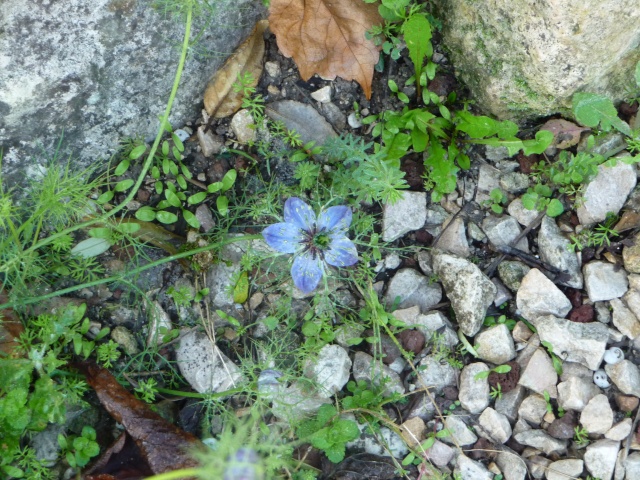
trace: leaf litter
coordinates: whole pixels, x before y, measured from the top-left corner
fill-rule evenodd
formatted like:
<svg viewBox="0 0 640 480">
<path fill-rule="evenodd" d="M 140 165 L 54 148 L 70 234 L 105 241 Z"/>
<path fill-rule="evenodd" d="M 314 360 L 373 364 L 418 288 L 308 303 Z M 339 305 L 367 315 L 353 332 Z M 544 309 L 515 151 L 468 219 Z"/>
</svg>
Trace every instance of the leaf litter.
<svg viewBox="0 0 640 480">
<path fill-rule="evenodd" d="M 362 1 L 344 0 L 272 0 L 269 17 L 270 27 L 276 38 L 279 49 L 285 57 L 292 57 L 297 65 L 302 79 L 308 81 L 315 73 L 327 80 L 333 80 L 338 76 L 346 80 L 356 80 L 363 88 L 366 98 L 370 100 L 374 68 L 379 58 L 379 49 L 372 41 L 365 38 L 365 34 L 372 26 L 380 24 L 382 20 L 375 4 L 366 4 Z"/>
</svg>

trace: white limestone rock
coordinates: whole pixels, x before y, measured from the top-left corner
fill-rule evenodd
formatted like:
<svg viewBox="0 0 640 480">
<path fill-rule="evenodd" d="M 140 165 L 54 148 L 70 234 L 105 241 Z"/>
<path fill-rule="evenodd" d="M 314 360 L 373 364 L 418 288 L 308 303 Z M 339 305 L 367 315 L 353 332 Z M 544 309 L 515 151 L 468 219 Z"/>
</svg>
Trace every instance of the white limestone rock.
<svg viewBox="0 0 640 480">
<path fill-rule="evenodd" d="M 563 317 L 567 315 L 571 309 L 571 304 L 568 298 L 556 287 L 554 283 L 538 270 L 534 268 L 527 273 L 522 280 L 521 285 L 517 292 L 516 299 L 517 307 L 523 317 L 531 322 L 535 322 L 538 317 L 545 315 L 554 315 L 558 317 Z"/>
<path fill-rule="evenodd" d="M 427 201 L 426 192 L 415 192 L 405 191 L 400 200 L 393 204 L 386 203 L 383 207 L 382 230 L 382 237 L 385 242 L 391 242 L 399 238 L 409 232 L 422 228 L 427 218 Z"/>
</svg>

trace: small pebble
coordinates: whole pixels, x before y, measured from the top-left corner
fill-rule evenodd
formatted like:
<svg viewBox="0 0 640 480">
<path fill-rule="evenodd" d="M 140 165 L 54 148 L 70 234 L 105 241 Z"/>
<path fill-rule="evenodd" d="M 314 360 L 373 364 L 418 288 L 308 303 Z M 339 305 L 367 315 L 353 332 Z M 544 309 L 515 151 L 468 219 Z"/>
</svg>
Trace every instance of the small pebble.
<svg viewBox="0 0 640 480">
<path fill-rule="evenodd" d="M 362 123 L 358 117 L 355 112 L 351 112 L 347 117 L 347 121 L 350 127 L 355 129 L 356 128 L 360 128 L 362 125 Z"/>
<path fill-rule="evenodd" d="M 613 347 L 605 351 L 603 359 L 608 364 L 616 364 L 624 359 L 624 353 L 619 347 Z"/>
<path fill-rule="evenodd" d="M 311 92 L 311 97 L 315 100 L 321 103 L 327 103 L 331 101 L 331 86 L 327 85 L 312 93 Z"/>
<path fill-rule="evenodd" d="M 600 369 L 595 372 L 593 376 L 593 380 L 595 384 L 599 387 L 604 389 L 610 387 L 610 383 L 608 378 L 604 370 Z"/>
<path fill-rule="evenodd" d="M 185 129 L 179 129 L 174 131 L 175 135 L 183 142 L 191 136 L 190 132 L 189 134 Z"/>
</svg>

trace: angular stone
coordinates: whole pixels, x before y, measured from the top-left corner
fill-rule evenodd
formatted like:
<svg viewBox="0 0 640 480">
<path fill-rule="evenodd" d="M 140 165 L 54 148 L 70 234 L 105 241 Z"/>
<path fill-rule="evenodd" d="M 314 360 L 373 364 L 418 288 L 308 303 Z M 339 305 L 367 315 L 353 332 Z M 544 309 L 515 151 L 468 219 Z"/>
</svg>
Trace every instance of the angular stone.
<svg viewBox="0 0 640 480">
<path fill-rule="evenodd" d="M 571 309 L 571 304 L 567 297 L 555 286 L 556 285 L 537 269 L 531 269 L 522 280 L 522 282 L 516 296 L 516 301 L 517 307 L 523 317 L 531 322 L 535 322 L 537 318 L 543 315 L 554 315 L 558 317 L 563 317 L 567 315 Z"/>
<path fill-rule="evenodd" d="M 547 412 L 547 404 L 543 396 L 538 394 L 534 394 L 527 397 L 523 400 L 518 410 L 519 417 L 525 420 L 534 426 L 539 426 L 543 418 Z"/>
<path fill-rule="evenodd" d="M 515 261 L 503 261 L 498 266 L 498 273 L 500 278 L 507 288 L 516 293 L 520 288 L 523 278 L 527 275 L 531 268 L 521 262 Z"/>
<path fill-rule="evenodd" d="M 496 459 L 497 464 L 503 474 L 504 480 L 525 480 L 527 475 L 527 467 L 525 462 L 514 452 L 506 449 L 497 454 Z"/>
<path fill-rule="evenodd" d="M 526 367 L 522 373 L 518 383 L 523 386 L 533 391 L 542 395 L 547 391 L 552 398 L 557 398 L 557 393 L 556 384 L 558 380 L 557 373 L 554 368 L 551 359 L 545 351 L 539 348 L 535 352 L 529 361 Z"/>
<path fill-rule="evenodd" d="M 546 476 L 547 480 L 567 480 L 571 478 L 578 478 L 582 473 L 584 466 L 583 460 L 577 459 L 566 459 L 556 461 L 550 464 Z"/>
<path fill-rule="evenodd" d="M 627 307 L 636 317 L 636 319 L 640 320 L 640 292 L 637 288 L 632 286 L 628 291 L 624 294 L 623 299 Z M 629 278 L 631 285 L 631 280 L 639 275 L 630 275 Z"/>
<path fill-rule="evenodd" d="M 364 352 L 356 352 L 354 356 L 352 369 L 354 378 L 356 382 L 361 381 L 365 381 L 376 386 L 384 382 L 385 388 L 385 395 L 389 395 L 392 393 L 404 393 L 405 389 L 399 375 L 388 367 L 379 361 L 375 361 L 373 357 Z"/>
<path fill-rule="evenodd" d="M 325 345 L 318 353 L 315 359 L 311 362 L 307 362 L 304 369 L 305 375 L 315 381 L 318 386 L 318 391 L 319 395 L 329 398 L 339 392 L 349 380 L 352 363 L 346 350 L 338 345 Z"/>
<path fill-rule="evenodd" d="M 422 228 L 427 218 L 427 203 L 426 192 L 414 192 L 404 191 L 401 199 L 393 204 L 385 204 L 383 207 L 382 232 L 382 237 L 385 242 L 391 242 L 399 238 L 408 232 Z"/>
<path fill-rule="evenodd" d="M 512 423 L 517 420 L 518 410 L 526 394 L 526 390 L 522 385 L 517 385 L 516 387 L 508 392 L 502 394 L 502 396 L 495 401 L 495 407 L 496 411 L 506 416 L 508 420 Z"/>
<path fill-rule="evenodd" d="M 592 398 L 601 393 L 601 390 L 595 385 L 591 379 L 575 376 L 571 376 L 565 381 L 558 384 L 558 400 L 559 406 L 565 410 L 572 410 L 582 412 Z"/>
<path fill-rule="evenodd" d="M 458 216 L 446 222 L 443 225 L 442 233 L 433 247 L 459 256 L 465 258 L 469 256 L 471 252 L 469 246 L 466 236 L 464 221 L 462 217 Z"/>
<path fill-rule="evenodd" d="M 400 433 L 404 440 L 410 448 L 417 446 L 424 438 L 424 432 L 426 427 L 424 421 L 419 417 L 413 417 L 403 422 L 400 426 Z"/>
<path fill-rule="evenodd" d="M 577 209 L 577 214 L 581 225 L 587 225 L 605 220 L 608 213 L 618 214 L 629 194 L 635 186 L 637 181 L 637 170 L 635 165 L 631 165 L 618 161 L 615 166 L 599 165 L 596 177 L 584 187 L 581 202 Z"/>
<path fill-rule="evenodd" d="M 493 478 L 493 474 L 481 463 L 469 458 L 460 452 L 456 460 L 456 466 L 453 473 L 459 475 L 460 480 L 490 480 Z"/>
<path fill-rule="evenodd" d="M 505 247 L 510 246 L 515 239 L 520 234 L 521 229 L 516 219 L 507 215 L 498 217 L 492 215 L 485 218 L 482 224 L 482 228 L 492 244 L 497 247 Z M 518 241 L 514 247 L 525 252 L 529 251 L 527 238 L 525 237 Z"/>
<path fill-rule="evenodd" d="M 633 241 L 633 245 L 624 247 L 622 253 L 625 269 L 628 273 L 640 273 L 640 233 L 634 236 Z"/>
<path fill-rule="evenodd" d="M 534 324 L 538 330 L 541 342 L 548 342 L 552 345 L 554 353 L 569 362 L 577 362 L 594 371 L 598 369 L 602 361 L 609 336 L 608 327 L 598 322 L 578 323 L 558 318 L 552 315 L 538 317 Z"/>
<path fill-rule="evenodd" d="M 243 144 L 247 144 L 255 141 L 256 137 L 256 129 L 254 120 L 248 109 L 242 109 L 233 115 L 230 125 L 230 127 L 234 134 L 238 143 Z"/>
<path fill-rule="evenodd" d="M 610 304 L 613 310 L 612 317 L 613 323 L 620 332 L 632 340 L 633 340 L 640 335 L 640 322 L 631 310 L 625 305 L 623 301 L 618 298 L 610 299 Z"/>
<path fill-rule="evenodd" d="M 236 387 L 245 380 L 240 369 L 229 359 L 225 356 L 206 334 L 195 331 L 192 331 L 180 338 L 176 352 L 176 358 L 181 374 L 190 385 L 199 393 L 219 393 Z"/>
<path fill-rule="evenodd" d="M 547 455 L 558 454 L 562 454 L 566 452 L 567 442 L 556 439 L 547 434 L 545 431 L 537 429 L 534 429 L 522 432 L 515 435 L 515 439 L 521 444 L 535 448 L 542 451 Z"/>
<path fill-rule="evenodd" d="M 633 426 L 633 422 L 630 418 L 626 418 L 609 429 L 605 434 L 605 438 L 616 441 L 622 441 L 627 438 L 631 431 Z"/>
<path fill-rule="evenodd" d="M 445 427 L 451 434 L 451 436 L 444 437 L 442 440 L 447 443 L 454 443 L 454 439 L 459 446 L 465 446 L 474 444 L 479 439 L 460 416 L 456 415 L 449 415 L 445 417 Z"/>
<path fill-rule="evenodd" d="M 624 462 L 624 466 L 626 473 L 626 480 L 639 479 L 640 477 L 640 452 L 633 452 L 628 455 Z"/>
<path fill-rule="evenodd" d="M 603 480 L 610 480 L 613 475 L 617 457 L 620 446 L 620 442 L 604 439 L 592 443 L 587 447 L 584 456 L 585 467 L 593 477 Z"/>
<path fill-rule="evenodd" d="M 323 404 L 331 402 L 331 399 L 318 395 L 314 389 L 309 387 L 308 382 L 296 382 L 289 387 L 284 389 L 272 398 L 273 405 L 271 410 L 275 417 L 283 421 L 290 423 L 298 422 L 305 418 L 313 416 Z"/>
<path fill-rule="evenodd" d="M 512 429 L 506 416 L 498 412 L 489 406 L 483 411 L 478 420 L 479 426 L 480 427 L 479 434 L 483 437 L 492 442 L 500 444 L 504 444 L 511 437 Z"/>
<path fill-rule="evenodd" d="M 519 194 L 525 192 L 528 188 L 530 184 L 530 179 L 529 175 L 523 173 L 517 172 L 508 172 L 503 174 L 502 174 L 499 180 L 499 183 L 502 189 L 509 193 L 515 194 Z"/>
<path fill-rule="evenodd" d="M 425 458 L 432 462 L 436 467 L 442 468 L 446 466 L 453 458 L 455 456 L 456 450 L 447 445 L 439 440 L 435 440 L 434 444 L 426 451 Z"/>
<path fill-rule="evenodd" d="M 433 262 L 433 269 L 442 282 L 448 298 L 454 311 L 461 330 L 468 336 L 473 336 L 480 330 L 488 308 L 495 298 L 496 288 L 489 278 L 475 265 L 468 261 L 448 254 L 439 253 L 434 255 Z"/>
<path fill-rule="evenodd" d="M 435 393 L 441 393 L 445 386 L 456 385 L 457 375 L 457 370 L 445 361 L 440 361 L 435 355 L 429 355 L 422 359 L 418 365 L 419 376 L 422 383 L 418 382 L 419 386 L 433 388 Z"/>
<path fill-rule="evenodd" d="M 600 261 L 592 261 L 583 267 L 583 272 L 585 285 L 589 298 L 592 302 L 602 301 L 622 297 L 628 289 L 627 273 L 621 268 L 609 263 Z"/>
<path fill-rule="evenodd" d="M 640 371 L 635 364 L 628 360 L 624 360 L 618 363 L 605 365 L 605 371 L 612 381 L 618 388 L 623 393 L 640 397 Z"/>
<path fill-rule="evenodd" d="M 634 68 L 640 56 L 636 48 L 639 31 L 640 17 L 635 0 L 613 3 L 614 10 L 607 10 L 600 0 L 567 1 L 550 3 L 543 8 L 532 9 L 529 3 L 515 3 L 509 0 L 479 0 L 470 4 L 464 0 L 437 0 L 438 18 L 443 19 L 443 43 L 447 45 L 451 53 L 450 61 L 456 66 L 456 74 L 470 89 L 480 108 L 499 118 L 523 119 L 544 116 L 571 109 L 571 99 L 576 92 L 596 92 L 618 100 L 623 99 Z M 628 32 L 625 38 L 620 39 L 620 32 Z M 584 49 L 585 44 L 595 48 Z"/>
<path fill-rule="evenodd" d="M 581 425 L 591 434 L 604 434 L 613 426 L 613 412 L 606 396 L 602 394 L 599 394 L 592 398 L 583 410 L 580 419 Z"/>
<path fill-rule="evenodd" d="M 488 406 L 490 401 L 489 390 L 489 385 L 487 377 L 481 378 L 475 378 L 480 373 L 489 371 L 488 366 L 481 362 L 465 365 L 461 373 L 459 383 L 459 400 L 463 408 L 473 414 L 477 414 L 481 412 Z"/>
<path fill-rule="evenodd" d="M 527 227 L 536 219 L 539 213 L 537 210 L 530 210 L 525 208 L 522 202 L 522 198 L 516 198 L 511 202 L 507 208 L 508 213 L 518 221 L 522 226 Z"/>
<path fill-rule="evenodd" d="M 400 298 L 399 308 L 406 308 L 417 305 L 422 312 L 427 312 L 430 308 L 439 303 L 442 297 L 442 291 L 439 284 L 430 282 L 428 278 L 412 268 L 405 268 L 397 271 L 389 283 L 385 297 L 385 302 L 389 305 L 394 304 L 397 298 Z"/>
<path fill-rule="evenodd" d="M 128 355 L 133 356 L 137 355 L 140 351 L 138 344 L 136 339 L 129 329 L 125 327 L 121 326 L 117 326 L 111 331 L 110 335 L 113 340 L 123 348 L 124 352 Z"/>
<path fill-rule="evenodd" d="M 499 187 L 499 178 L 501 174 L 500 170 L 486 163 L 480 164 L 478 175 L 478 182 L 475 200 L 480 205 L 487 201 L 492 201 L 490 197 L 490 192 Z"/>
<path fill-rule="evenodd" d="M 567 278 L 561 275 L 558 283 L 572 288 L 579 289 L 583 289 L 583 279 L 581 271 L 581 266 L 576 253 L 570 250 L 570 241 L 562 234 L 555 221 L 550 216 L 543 217 L 537 239 L 541 259 L 551 265 L 563 272 L 566 272 Z"/>
<path fill-rule="evenodd" d="M 503 364 L 515 358 L 516 354 L 513 339 L 507 326 L 503 324 L 498 324 L 483 331 L 476 335 L 475 340 L 475 349 L 481 359 L 498 365 Z"/>
<path fill-rule="evenodd" d="M 304 143 L 313 141 L 318 145 L 322 145 L 330 138 L 337 136 L 329 122 L 311 105 L 291 100 L 279 100 L 281 101 L 271 102 L 266 109 L 266 114 L 273 120 L 283 122 L 289 130 L 295 130 L 300 136 Z"/>
<path fill-rule="evenodd" d="M 537 479 L 535 480 L 543 479 L 546 473 L 548 465 L 552 463 L 551 460 L 539 455 L 534 455 L 531 457 L 527 458 L 527 464 L 529 468 L 529 472 L 532 478 Z"/>
</svg>

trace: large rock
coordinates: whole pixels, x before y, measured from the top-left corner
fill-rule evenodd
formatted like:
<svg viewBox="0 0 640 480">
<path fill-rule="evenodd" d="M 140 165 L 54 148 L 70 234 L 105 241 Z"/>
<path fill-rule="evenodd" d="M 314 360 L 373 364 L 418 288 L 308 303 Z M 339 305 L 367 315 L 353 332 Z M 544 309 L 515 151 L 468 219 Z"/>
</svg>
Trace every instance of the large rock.
<svg viewBox="0 0 640 480">
<path fill-rule="evenodd" d="M 550 343 L 555 354 L 567 361 L 579 363 L 594 371 L 598 369 L 603 358 L 609 336 L 608 329 L 605 325 L 598 322 L 581 323 L 573 322 L 550 315 L 537 318 L 535 324 L 541 341 Z"/>
<path fill-rule="evenodd" d="M 520 119 L 532 115 L 546 115 L 570 109 L 573 93 L 583 91 L 605 94 L 615 99 L 625 98 L 624 90 L 632 82 L 634 65 L 640 58 L 640 11 L 637 0 L 572 0 L 538 3 L 533 7 L 530 0 L 436 0 L 435 4 L 439 7 L 438 18 L 442 19 L 444 42 L 451 51 L 451 58 L 459 76 L 469 87 L 482 109 L 502 118 Z"/>
<path fill-rule="evenodd" d="M 27 8 L 22 0 L 4 0 L 0 5 L 0 137 L 0 149 L 4 149 L 3 172 L 8 185 L 20 182 L 22 174 L 31 164 L 44 161 L 43 148 L 50 155 L 64 134 L 60 159 L 67 159 L 66 152 L 73 153 L 79 166 L 86 166 L 112 154 L 122 138 L 139 136 L 149 138 L 155 135 L 173 83 L 184 32 L 184 22 L 152 8 L 151 3 L 132 0 L 68 0 L 35 2 Z M 196 20 L 193 31 L 202 33 L 193 51 L 219 53 L 215 55 L 189 55 L 170 119 L 173 126 L 180 126 L 198 116 L 206 83 L 210 77 L 254 26 L 259 2 L 223 0 Z"/>
<path fill-rule="evenodd" d="M 582 200 L 577 209 L 577 214 L 581 224 L 586 225 L 604 221 L 608 213 L 618 214 L 637 182 L 637 170 L 635 166 L 618 161 L 615 166 L 599 165 L 596 177 L 586 185 L 582 194 Z"/>
<path fill-rule="evenodd" d="M 443 284 L 446 294 L 450 301 L 461 330 L 468 336 L 473 336 L 480 330 L 488 308 L 494 300 L 496 293 L 496 287 L 486 275 L 474 264 L 466 260 L 447 254 L 439 253 L 434 255 L 433 262 L 433 267 Z"/>
<path fill-rule="evenodd" d="M 526 319 L 534 323 L 539 316 L 552 314 L 559 317 L 563 317 L 568 314 L 571 309 L 571 304 L 569 300 L 558 287 L 541 272 L 537 269 L 531 269 L 523 278 L 516 297 L 516 305 L 521 315 Z"/>
<path fill-rule="evenodd" d="M 558 279 L 558 283 L 577 289 L 582 289 L 583 285 L 583 279 L 577 254 L 570 250 L 570 242 L 561 232 L 554 219 L 546 216 L 543 217 L 537 239 L 541 259 L 565 273 Z"/>
</svg>

